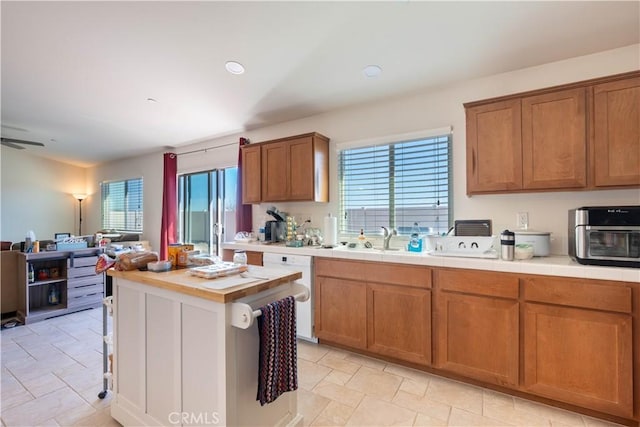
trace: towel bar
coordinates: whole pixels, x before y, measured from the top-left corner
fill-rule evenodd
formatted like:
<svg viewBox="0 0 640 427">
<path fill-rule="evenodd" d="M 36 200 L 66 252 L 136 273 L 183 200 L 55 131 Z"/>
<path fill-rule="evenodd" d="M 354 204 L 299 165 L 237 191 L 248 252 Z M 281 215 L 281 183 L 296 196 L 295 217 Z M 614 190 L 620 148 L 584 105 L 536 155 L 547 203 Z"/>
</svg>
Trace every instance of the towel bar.
<svg viewBox="0 0 640 427">
<path fill-rule="evenodd" d="M 231 322 L 232 326 L 243 329 L 246 329 L 252 326 L 256 318 L 262 315 L 261 310 L 254 310 L 249 304 L 243 303 L 231 303 Z M 295 289 L 301 291 L 292 295 L 296 301 L 307 301 L 310 296 L 310 291 L 308 287 L 299 283 L 294 283 Z"/>
</svg>

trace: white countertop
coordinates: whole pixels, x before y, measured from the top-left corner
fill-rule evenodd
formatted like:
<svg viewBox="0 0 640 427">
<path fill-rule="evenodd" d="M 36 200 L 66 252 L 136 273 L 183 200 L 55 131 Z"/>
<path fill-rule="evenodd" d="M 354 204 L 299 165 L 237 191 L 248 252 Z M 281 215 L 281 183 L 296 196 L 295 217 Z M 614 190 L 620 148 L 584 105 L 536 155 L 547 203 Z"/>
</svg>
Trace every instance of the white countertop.
<svg viewBox="0 0 640 427">
<path fill-rule="evenodd" d="M 631 282 L 640 283 L 640 269 L 632 268 L 593 266 L 585 266 L 574 261 L 568 256 L 535 257 L 529 260 L 513 261 L 504 261 L 500 259 L 492 259 L 432 256 L 424 252 L 418 253 L 403 251 L 383 251 L 368 249 L 350 249 L 343 247 L 328 249 L 315 246 L 298 248 L 287 247 L 283 244 L 240 243 L 228 242 L 221 245 L 225 249 L 236 249 L 292 255 L 306 255 L 318 257 L 373 261 L 443 267 L 473 269 L 515 273 L 534 274 Z"/>
</svg>

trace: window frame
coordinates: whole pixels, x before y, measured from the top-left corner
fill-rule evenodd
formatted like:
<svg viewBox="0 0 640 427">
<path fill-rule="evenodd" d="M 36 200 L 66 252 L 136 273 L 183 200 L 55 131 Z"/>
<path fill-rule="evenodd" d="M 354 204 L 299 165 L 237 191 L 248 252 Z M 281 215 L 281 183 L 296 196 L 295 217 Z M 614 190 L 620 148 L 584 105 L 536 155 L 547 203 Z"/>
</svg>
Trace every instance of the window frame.
<svg viewBox="0 0 640 427">
<path fill-rule="evenodd" d="M 339 234 L 347 238 L 353 237 L 358 234 L 359 228 L 352 223 L 350 229 L 346 217 L 350 208 L 345 207 L 345 198 L 349 196 L 345 192 L 350 190 L 345 188 L 345 160 L 343 156 L 346 154 L 357 155 L 356 150 L 377 150 L 392 147 L 396 148 L 402 144 L 418 143 L 424 141 L 428 144 L 430 140 L 435 144 L 440 144 L 444 141 L 447 145 L 446 161 L 446 191 L 444 197 L 441 193 L 439 197 L 446 198 L 446 219 L 438 222 L 443 222 L 436 231 L 440 234 L 447 232 L 453 222 L 453 142 L 452 127 L 433 129 L 433 130 L 381 137 L 358 141 L 337 144 L 338 158 L 338 175 L 339 181 L 338 196 Z M 401 198 L 396 197 L 392 203 L 388 198 L 383 206 L 389 210 L 388 217 L 390 224 L 376 224 L 375 227 L 388 226 L 395 228 L 400 224 L 396 218 L 397 212 L 395 206 Z M 402 237 L 409 237 L 411 227 L 407 224 L 402 224 L 403 230 L 398 229 L 398 234 Z M 394 178 L 389 177 L 390 194 L 394 194 L 394 190 L 399 188 L 395 186 Z M 423 233 L 430 231 L 424 223 L 417 221 Z M 386 165 L 390 174 L 394 173 L 394 163 Z M 368 233 L 379 234 L 379 230 L 368 229 Z M 441 166 L 431 167 L 431 170 L 438 170 Z M 375 166 L 382 166 L 385 162 L 378 162 Z M 404 223 L 408 220 L 406 213 Z M 408 148 L 400 147 L 401 151 Z M 391 148 L 390 153 L 396 151 Z M 371 159 L 376 159 L 374 154 Z M 441 140 L 446 137 L 446 141 Z M 400 164 L 401 160 L 395 164 Z M 374 199 L 380 197 L 376 195 Z M 366 211 L 367 207 L 362 210 Z"/>
<path fill-rule="evenodd" d="M 187 236 L 189 232 L 186 228 L 189 224 L 188 214 L 192 211 L 188 207 L 186 198 L 191 194 L 189 190 L 189 177 L 197 175 L 206 175 L 208 184 L 207 193 L 208 219 L 209 223 L 206 227 L 208 231 L 208 246 L 210 255 L 220 255 L 222 251 L 222 244 L 229 235 L 235 235 L 235 212 L 237 204 L 237 166 L 230 166 L 204 170 L 184 172 L 177 174 L 178 225 L 177 230 L 180 241 L 193 244 Z M 233 205 L 228 209 L 228 200 L 231 195 L 234 200 Z M 234 175 L 229 171 L 235 168 L 235 181 L 228 175 Z M 234 182 L 235 186 L 232 190 L 227 182 Z M 198 242 L 199 245 L 205 242 Z M 233 218 L 229 217 L 233 213 Z"/>
<path fill-rule="evenodd" d="M 142 234 L 144 231 L 144 180 L 142 176 L 140 177 L 117 180 L 103 181 L 100 183 L 101 203 L 101 225 L 102 229 L 121 233 L 134 234 Z M 122 203 L 123 208 L 124 227 L 117 227 L 114 221 L 113 214 L 107 214 L 107 212 L 118 212 L 114 209 L 108 209 L 106 205 L 113 205 L 117 203 Z M 124 184 L 124 189 L 122 199 L 111 203 L 106 199 L 110 196 L 106 192 L 115 184 Z M 140 189 L 135 192 L 133 196 L 137 195 L 138 201 L 138 209 L 130 209 L 126 206 L 131 202 L 128 199 L 130 193 L 134 191 L 128 188 L 134 185 Z M 128 218 L 132 213 L 134 216 L 134 227 L 128 227 Z M 139 222 L 139 226 L 135 225 Z"/>
</svg>

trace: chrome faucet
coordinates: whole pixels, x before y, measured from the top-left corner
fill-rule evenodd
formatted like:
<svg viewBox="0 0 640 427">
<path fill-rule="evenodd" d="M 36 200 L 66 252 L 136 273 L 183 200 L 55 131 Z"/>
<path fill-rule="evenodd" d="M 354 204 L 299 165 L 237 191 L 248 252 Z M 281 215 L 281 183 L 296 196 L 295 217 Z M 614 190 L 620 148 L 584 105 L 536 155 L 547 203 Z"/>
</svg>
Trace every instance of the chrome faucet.
<svg viewBox="0 0 640 427">
<path fill-rule="evenodd" d="M 383 250 L 388 250 L 391 237 L 395 235 L 397 235 L 397 231 L 394 229 L 391 230 L 391 233 L 387 228 L 387 227 L 382 226 L 383 232 Z"/>
</svg>

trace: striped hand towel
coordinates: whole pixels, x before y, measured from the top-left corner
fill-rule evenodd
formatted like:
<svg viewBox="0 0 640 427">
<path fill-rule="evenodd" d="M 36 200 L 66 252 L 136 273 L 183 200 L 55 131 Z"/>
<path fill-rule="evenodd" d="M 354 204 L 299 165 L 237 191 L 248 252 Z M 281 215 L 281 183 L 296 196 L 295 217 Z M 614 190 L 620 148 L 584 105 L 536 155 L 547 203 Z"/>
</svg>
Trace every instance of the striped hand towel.
<svg viewBox="0 0 640 427">
<path fill-rule="evenodd" d="M 297 374 L 297 355 L 295 301 L 292 295 L 281 300 L 268 304 L 261 308 L 262 314 L 258 319 L 258 326 L 260 338 L 259 363 L 259 374 L 257 398 L 261 405 L 273 402 L 282 394 L 288 391 L 292 391 L 298 389 Z"/>
</svg>

